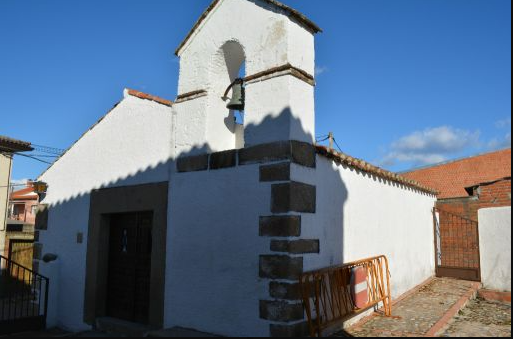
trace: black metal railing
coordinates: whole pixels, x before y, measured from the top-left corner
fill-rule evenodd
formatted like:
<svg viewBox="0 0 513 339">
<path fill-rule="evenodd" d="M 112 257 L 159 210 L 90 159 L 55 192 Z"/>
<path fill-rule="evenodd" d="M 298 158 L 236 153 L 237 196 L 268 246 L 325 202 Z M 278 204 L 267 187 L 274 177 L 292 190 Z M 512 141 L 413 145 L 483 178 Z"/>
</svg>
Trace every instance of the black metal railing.
<svg viewBox="0 0 513 339">
<path fill-rule="evenodd" d="M 14 262 L 0 255 L 0 335 L 44 329 L 46 324 L 48 305 L 49 279 L 28 268 Z"/>
</svg>

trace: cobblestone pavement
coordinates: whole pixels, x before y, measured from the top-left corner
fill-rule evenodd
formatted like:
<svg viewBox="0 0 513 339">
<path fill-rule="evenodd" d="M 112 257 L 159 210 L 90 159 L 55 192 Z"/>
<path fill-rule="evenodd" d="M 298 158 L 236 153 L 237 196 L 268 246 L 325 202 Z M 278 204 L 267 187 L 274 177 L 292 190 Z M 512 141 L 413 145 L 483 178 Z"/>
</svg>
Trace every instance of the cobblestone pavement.
<svg viewBox="0 0 513 339">
<path fill-rule="evenodd" d="M 470 290 L 472 283 L 467 281 L 461 281 L 449 279 L 439 279 L 437 278 L 416 292 L 397 303 L 393 309 L 393 317 L 389 318 L 381 316 L 376 316 L 353 327 L 342 332 L 337 333 L 334 337 L 345 337 L 349 336 L 362 337 L 413 337 L 424 336 L 452 307 L 459 300 Z"/>
<path fill-rule="evenodd" d="M 470 302 L 466 308 L 457 315 L 446 331 L 442 335 L 442 337 L 511 337 L 511 304 L 486 301 L 482 299 L 478 299 Z"/>
</svg>

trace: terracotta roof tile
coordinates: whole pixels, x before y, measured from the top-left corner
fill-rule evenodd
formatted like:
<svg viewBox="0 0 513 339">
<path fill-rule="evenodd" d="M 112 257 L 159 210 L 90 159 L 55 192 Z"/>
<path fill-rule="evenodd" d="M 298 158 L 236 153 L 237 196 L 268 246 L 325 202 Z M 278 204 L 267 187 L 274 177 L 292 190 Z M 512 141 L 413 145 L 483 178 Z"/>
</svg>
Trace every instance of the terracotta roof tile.
<svg viewBox="0 0 513 339">
<path fill-rule="evenodd" d="M 152 95 L 146 93 L 131 89 L 127 89 L 127 91 L 128 95 L 136 97 L 141 99 L 153 101 L 167 106 L 172 106 L 173 102 L 170 100 L 165 99 Z"/>
<path fill-rule="evenodd" d="M 316 146 L 317 153 L 335 161 L 346 165 L 367 173 L 407 186 L 432 195 L 437 195 L 438 191 L 413 180 L 404 177 L 397 174 L 375 166 L 363 160 L 354 158 L 346 154 L 332 150 L 331 150 L 324 146 Z"/>
<path fill-rule="evenodd" d="M 26 188 L 12 192 L 10 196 L 10 200 L 36 200 L 38 199 L 38 195 L 34 192 L 34 188 L 32 187 L 26 187 Z"/>
<path fill-rule="evenodd" d="M 4 136 L 0 135 L 0 150 L 10 152 L 32 151 L 31 143 L 19 140 Z"/>
<path fill-rule="evenodd" d="M 481 183 L 490 182 L 507 177 L 511 177 L 511 148 L 507 149 L 441 164 L 404 173 L 402 175 L 406 177 L 417 181 L 423 184 L 434 188 L 441 192 L 439 196 L 440 199 L 465 197 L 469 195 L 465 188 L 474 186 Z"/>
</svg>

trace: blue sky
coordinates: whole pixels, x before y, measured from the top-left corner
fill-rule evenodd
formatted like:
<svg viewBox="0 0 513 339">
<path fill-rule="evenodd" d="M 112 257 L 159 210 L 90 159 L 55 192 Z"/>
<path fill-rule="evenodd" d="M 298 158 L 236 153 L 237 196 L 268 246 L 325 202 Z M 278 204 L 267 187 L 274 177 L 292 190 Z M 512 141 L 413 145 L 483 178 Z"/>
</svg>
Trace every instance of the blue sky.
<svg viewBox="0 0 513 339">
<path fill-rule="evenodd" d="M 511 146 L 511 1 L 504 0 L 283 0 L 289 5 L 304 13 L 325 30 L 316 39 L 317 67 L 316 110 L 318 136 L 332 131 L 344 152 L 396 171 Z M 173 52 L 210 1 L 135 0 L 76 0 L 0 0 L 0 134 L 58 148 L 67 148 L 121 98 L 125 86 L 170 99 L 177 97 L 178 62 Z M 35 178 L 47 165 L 26 158 L 16 157 L 13 179 Z"/>
</svg>

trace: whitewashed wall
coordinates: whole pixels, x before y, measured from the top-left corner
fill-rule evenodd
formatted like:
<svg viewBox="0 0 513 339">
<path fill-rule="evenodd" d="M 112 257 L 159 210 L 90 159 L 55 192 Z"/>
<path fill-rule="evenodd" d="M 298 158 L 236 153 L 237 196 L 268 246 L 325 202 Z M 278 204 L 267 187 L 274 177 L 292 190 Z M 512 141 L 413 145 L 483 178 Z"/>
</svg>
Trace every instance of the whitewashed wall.
<svg viewBox="0 0 513 339">
<path fill-rule="evenodd" d="M 168 223 L 165 316 L 165 327 L 179 326 L 227 336 L 269 336 L 269 323 L 259 318 L 259 300 L 268 298 L 268 281 L 259 279 L 259 255 L 269 252 L 269 240 L 259 236 L 258 217 L 270 214 L 271 185 L 259 183 L 259 165 L 253 165 L 215 171 L 176 174 L 172 175 L 169 199 L 169 216 Z"/>
<path fill-rule="evenodd" d="M 221 0 L 210 13 L 180 51 L 180 71 L 178 93 L 183 94 L 199 90 L 208 90 L 207 98 L 198 100 L 194 103 L 180 103 L 175 106 L 180 122 L 176 146 L 179 153 L 208 144 L 212 151 L 220 151 L 236 148 L 236 138 L 234 134 L 233 123 L 229 121 L 229 111 L 222 99 L 223 93 L 238 70 L 242 58 L 246 61 L 246 75 L 251 75 L 290 63 L 310 74 L 314 75 L 315 61 L 314 35 L 267 2 L 259 0 Z M 275 128 L 262 135 L 250 134 L 246 136 L 246 145 L 257 145 L 268 141 L 293 140 L 302 140 L 313 142 L 315 124 L 313 86 L 302 85 L 302 80 L 292 77 L 283 77 L 283 79 L 272 79 L 264 83 L 248 84 L 246 91 L 247 102 L 244 122 L 246 126 L 259 125 L 264 119 L 281 114 L 283 109 L 295 103 L 294 118 L 299 118 L 307 134 L 298 132 L 291 114 L 288 121 L 283 120 L 285 128 Z M 188 120 L 191 107 L 195 114 Z M 188 132 L 194 129 L 194 135 Z"/>
<path fill-rule="evenodd" d="M 432 210 L 435 204 L 435 197 L 359 172 L 351 168 L 336 164 L 322 156 L 317 156 L 317 170 L 293 166 L 292 179 L 317 186 L 317 211 L 315 215 L 303 215 L 303 239 L 320 239 L 320 255 L 309 255 L 305 257 L 305 271 L 312 270 L 386 254 L 390 262 L 392 293 L 395 298 L 433 276 L 435 272 L 434 237 Z"/>
<path fill-rule="evenodd" d="M 84 293 L 90 193 L 93 189 L 167 181 L 169 176 L 169 161 L 172 127 L 172 108 L 157 103 L 125 95 L 125 99 L 104 118 L 101 122 L 88 132 L 56 163 L 39 178 L 49 184 L 48 193 L 43 203 L 50 204 L 48 231 L 41 232 L 40 241 L 43 245 L 43 253 L 53 253 L 59 256 L 59 274 L 55 277 L 55 267 L 48 268 L 41 262 L 41 274 L 48 274 L 52 284 L 58 284 L 60 293 L 50 295 L 50 306 L 58 309 L 49 311 L 55 319 L 50 319 L 49 326 L 59 325 L 72 330 L 81 330 L 89 328 L 83 322 Z M 80 244 L 75 243 L 78 232 L 84 234 L 84 242 Z"/>
<path fill-rule="evenodd" d="M 481 267 L 482 280 L 484 288 L 494 290 L 511 292 L 511 207 L 504 207 L 500 208 L 480 209 L 478 213 L 480 239 Z"/>
</svg>

